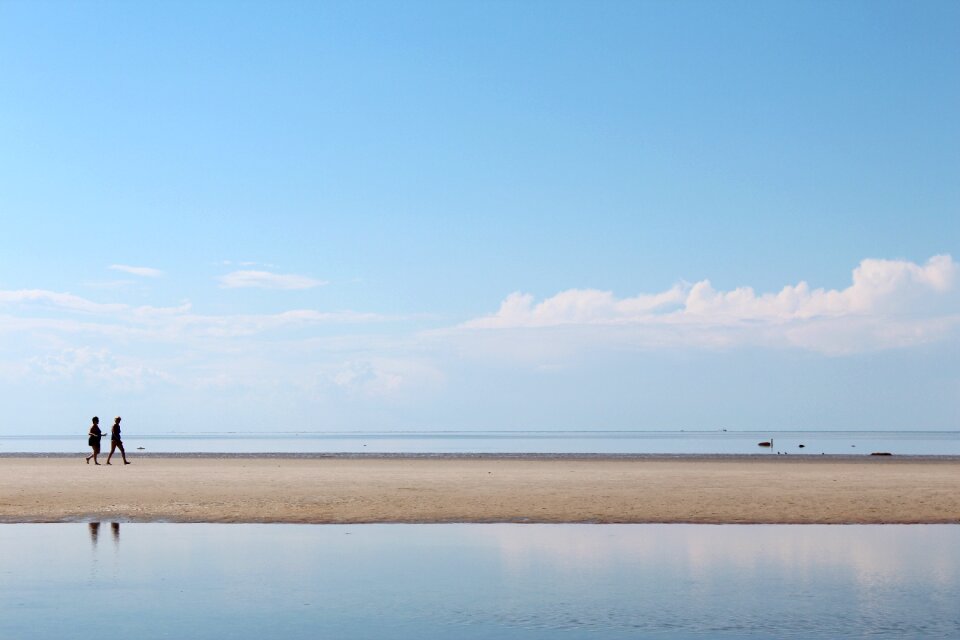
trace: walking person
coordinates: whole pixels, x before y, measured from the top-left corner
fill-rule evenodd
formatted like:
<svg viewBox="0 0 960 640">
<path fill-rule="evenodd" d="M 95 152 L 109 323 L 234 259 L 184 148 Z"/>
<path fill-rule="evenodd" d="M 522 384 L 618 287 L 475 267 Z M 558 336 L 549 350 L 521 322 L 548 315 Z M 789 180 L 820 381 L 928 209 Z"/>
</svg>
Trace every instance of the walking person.
<svg viewBox="0 0 960 640">
<path fill-rule="evenodd" d="M 99 427 L 99 418 L 95 416 L 92 419 L 92 424 L 88 433 L 88 444 L 92 450 L 92 454 L 86 457 L 86 463 L 89 464 L 91 457 L 96 465 L 100 464 L 97 460 L 97 456 L 99 455 L 101 446 L 100 440 L 104 435 Z"/>
<path fill-rule="evenodd" d="M 125 452 L 121 438 L 121 431 L 120 427 L 121 417 L 117 416 L 111 430 L 111 445 L 110 452 L 107 459 L 106 464 L 111 465 L 110 461 L 116 449 L 120 449 L 124 464 L 130 464 L 125 457 Z"/>
</svg>

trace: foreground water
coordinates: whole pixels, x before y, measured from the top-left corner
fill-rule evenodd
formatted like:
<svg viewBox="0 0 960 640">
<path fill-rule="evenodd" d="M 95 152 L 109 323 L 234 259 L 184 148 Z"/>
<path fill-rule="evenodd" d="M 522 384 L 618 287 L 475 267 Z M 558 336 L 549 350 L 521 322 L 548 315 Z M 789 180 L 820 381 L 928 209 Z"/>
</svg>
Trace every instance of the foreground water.
<svg viewBox="0 0 960 640">
<path fill-rule="evenodd" d="M 874 452 L 888 452 L 898 455 L 960 455 L 960 431 L 767 431 L 763 432 L 689 431 L 658 432 L 650 431 L 512 431 L 486 432 L 385 432 L 252 434 L 224 433 L 188 434 L 139 434 L 132 428 L 123 435 L 127 450 L 151 453 L 280 453 L 304 455 L 350 453 L 469 454 L 473 453 L 512 454 L 536 453 L 543 454 L 749 454 L 753 453 L 828 454 L 868 454 Z M 86 451 L 86 431 L 70 436 L 0 436 L 0 455 L 20 452 L 35 453 L 65 453 Z M 758 448 L 758 442 L 773 440 L 771 448 Z"/>
<path fill-rule="evenodd" d="M 141 638 L 418 638 L 773 638 L 902 637 L 956 638 L 960 632 L 960 526 L 452 525 L 215 525 L 86 523 L 80 524 L 0 525 L 0 638 L 98 638 L 114 635 Z"/>
</svg>

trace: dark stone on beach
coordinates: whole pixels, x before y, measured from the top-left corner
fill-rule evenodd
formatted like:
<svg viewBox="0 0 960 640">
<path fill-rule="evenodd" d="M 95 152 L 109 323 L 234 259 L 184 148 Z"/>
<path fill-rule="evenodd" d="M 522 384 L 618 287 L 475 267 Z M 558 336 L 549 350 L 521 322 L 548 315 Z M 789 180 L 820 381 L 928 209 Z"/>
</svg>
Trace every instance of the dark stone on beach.
<svg viewBox="0 0 960 640">
<path fill-rule="evenodd" d="M 888 452 L 873 452 L 869 455 L 874 456 L 892 456 L 892 453 Z"/>
</svg>

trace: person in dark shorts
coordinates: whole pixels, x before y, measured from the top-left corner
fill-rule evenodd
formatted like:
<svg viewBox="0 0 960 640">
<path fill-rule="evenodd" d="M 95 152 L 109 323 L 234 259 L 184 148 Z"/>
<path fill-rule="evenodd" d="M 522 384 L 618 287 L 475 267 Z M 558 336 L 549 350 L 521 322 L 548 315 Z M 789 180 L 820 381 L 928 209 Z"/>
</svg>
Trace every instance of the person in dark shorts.
<svg viewBox="0 0 960 640">
<path fill-rule="evenodd" d="M 95 416 L 92 419 L 92 424 L 88 433 L 88 444 L 92 450 L 92 454 L 86 457 L 86 463 L 89 464 L 91 458 L 93 459 L 95 464 L 99 465 L 97 458 L 100 452 L 101 444 L 100 440 L 104 435 L 99 427 L 99 418 Z"/>
<path fill-rule="evenodd" d="M 110 452 L 108 456 L 106 464 L 111 465 L 110 461 L 116 449 L 120 449 L 124 464 L 130 464 L 125 457 L 125 452 L 121 438 L 121 431 L 120 427 L 121 417 L 117 416 L 111 430 L 111 445 Z"/>
</svg>

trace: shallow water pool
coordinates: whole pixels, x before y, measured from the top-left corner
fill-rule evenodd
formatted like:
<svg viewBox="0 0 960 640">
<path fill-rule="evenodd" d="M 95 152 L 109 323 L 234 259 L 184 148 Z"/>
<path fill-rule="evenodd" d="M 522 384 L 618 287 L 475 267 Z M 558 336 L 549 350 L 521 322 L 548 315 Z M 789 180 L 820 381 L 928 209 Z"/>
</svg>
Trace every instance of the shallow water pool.
<svg viewBox="0 0 960 640">
<path fill-rule="evenodd" d="M 960 637 L 960 525 L 859 526 L 615 525 L 243 525 L 103 523 L 0 525 L 0 638 L 98 638 L 113 634 L 139 638 L 715 638 Z"/>
</svg>

